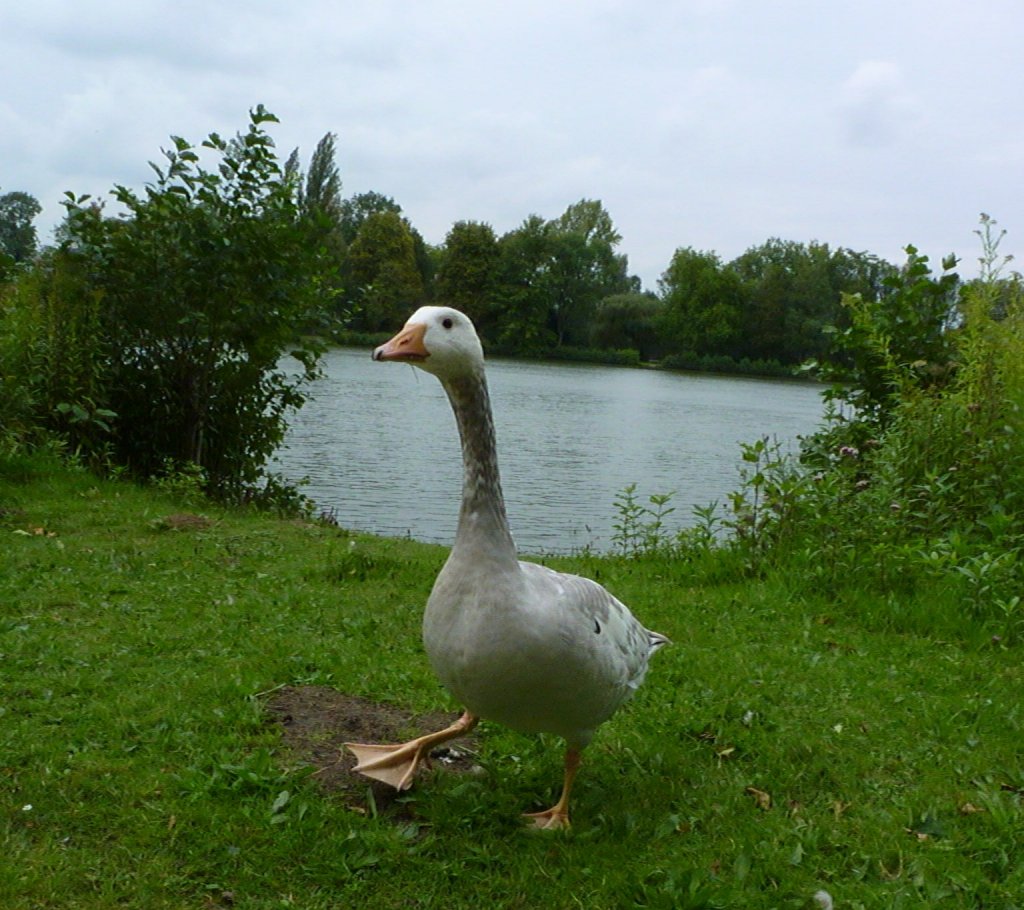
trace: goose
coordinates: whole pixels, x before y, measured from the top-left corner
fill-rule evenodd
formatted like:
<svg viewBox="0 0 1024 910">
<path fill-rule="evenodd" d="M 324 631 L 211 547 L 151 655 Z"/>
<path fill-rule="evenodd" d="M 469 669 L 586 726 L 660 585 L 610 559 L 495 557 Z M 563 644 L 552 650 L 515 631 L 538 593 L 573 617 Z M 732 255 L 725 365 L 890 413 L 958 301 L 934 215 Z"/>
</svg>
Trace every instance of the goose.
<svg viewBox="0 0 1024 910">
<path fill-rule="evenodd" d="M 555 829 L 569 827 L 569 798 L 584 749 L 596 730 L 643 682 L 650 656 L 670 639 L 645 628 L 621 602 L 595 581 L 520 560 L 509 528 L 499 477 L 495 436 L 481 344 L 470 318 L 450 307 L 424 306 L 416 311 L 397 335 L 373 351 L 374 361 L 409 363 L 437 377 L 447 394 L 460 432 L 463 467 L 462 499 L 454 545 L 435 582 L 425 608 L 422 631 L 425 650 L 434 673 L 465 710 L 449 727 L 400 744 L 344 744 L 357 758 L 356 771 L 401 790 L 410 787 L 417 768 L 435 746 L 471 731 L 482 718 L 524 733 L 554 733 L 565 740 L 563 789 L 557 802 L 549 810 L 525 815 L 536 828 Z"/>
</svg>

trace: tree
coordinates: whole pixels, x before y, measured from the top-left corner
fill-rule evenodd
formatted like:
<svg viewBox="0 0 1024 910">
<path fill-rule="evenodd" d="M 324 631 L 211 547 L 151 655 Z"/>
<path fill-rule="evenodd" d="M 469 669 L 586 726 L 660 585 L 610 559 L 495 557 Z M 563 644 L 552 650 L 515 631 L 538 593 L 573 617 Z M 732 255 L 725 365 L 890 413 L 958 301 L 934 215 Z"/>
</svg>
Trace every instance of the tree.
<svg viewBox="0 0 1024 910">
<path fill-rule="evenodd" d="M 734 271 L 723 266 L 717 254 L 688 248 L 676 249 L 669 266 L 659 281 L 663 305 L 659 325 L 664 342 L 674 353 L 682 355 L 736 355 L 745 297 L 741 280 Z"/>
<path fill-rule="evenodd" d="M 303 214 L 308 218 L 323 216 L 340 231 L 342 219 L 341 178 L 335 160 L 335 134 L 327 133 L 322 137 L 315 150 L 311 159 L 304 186 L 299 196 L 299 203 Z"/>
<path fill-rule="evenodd" d="M 583 345 L 587 343 L 590 324 L 599 301 L 610 295 L 640 288 L 627 277 L 627 257 L 615 254 L 615 248 L 621 239 L 613 224 L 610 216 L 599 201 L 583 199 L 567 208 L 563 215 L 551 222 L 549 238 L 552 259 L 549 280 L 552 295 L 549 320 L 558 344 Z"/>
<path fill-rule="evenodd" d="M 533 214 L 517 229 L 503 236 L 499 244 L 501 256 L 496 297 L 502 302 L 501 333 L 512 350 L 535 350 L 557 345 L 586 345 L 589 340 L 591 324 L 598 302 L 609 295 L 639 289 L 639 282 L 627 276 L 627 260 L 613 251 L 620 238 L 599 201 L 581 200 L 556 219 L 548 222 Z"/>
<path fill-rule="evenodd" d="M 341 298 L 344 284 L 343 269 L 346 247 L 343 222 L 343 203 L 341 197 L 341 179 L 335 159 L 335 134 L 327 133 L 322 138 L 313 153 L 304 183 L 301 176 L 297 148 L 292 154 L 285 166 L 285 173 L 298 187 L 298 203 L 301 214 L 307 225 L 312 242 L 321 244 L 326 258 L 328 274 L 323 287 L 324 310 L 337 319 L 345 313 L 345 303 Z"/>
<path fill-rule="evenodd" d="M 118 414 L 112 441 L 117 458 L 141 476 L 152 476 L 168 463 L 198 465 L 205 473 L 210 492 L 238 498 L 260 478 L 263 465 L 284 437 L 286 413 L 304 401 L 303 384 L 316 374 L 317 347 L 296 338 L 296 331 L 320 304 L 316 288 L 324 272 L 321 246 L 312 242 L 297 205 L 296 188 L 277 161 L 265 124 L 277 119 L 260 105 L 251 113 L 248 131 L 231 141 L 212 133 L 201 146 L 218 161 L 210 171 L 201 166 L 199 150 L 177 136 L 163 166 L 152 165 L 157 177 L 142 195 L 120 185 L 111 192 L 128 216 L 111 220 L 86 198 L 68 194 L 68 253 L 84 262 L 92 290 L 101 295 L 108 406 Z M 283 355 L 290 350 L 303 366 L 298 375 L 279 367 Z"/>
<path fill-rule="evenodd" d="M 730 264 L 730 268 L 743 278 L 747 292 L 743 316 L 741 354 L 754 359 L 775 360 L 782 363 L 798 363 L 802 358 L 791 354 L 794 330 L 800 320 L 796 313 L 805 301 L 798 301 L 794 286 L 796 274 L 806 250 L 799 243 L 771 238 L 763 244 L 749 249 Z"/>
<path fill-rule="evenodd" d="M 621 241 L 621 236 L 615 228 L 610 216 L 599 200 L 582 199 L 570 206 L 554 223 L 554 228 L 559 233 L 569 233 L 581 235 L 587 243 L 598 243 L 614 249 Z"/>
<path fill-rule="evenodd" d="M 37 246 L 37 236 L 33 221 L 41 212 L 41 207 L 36 198 L 25 192 L 16 191 L 0 195 L 0 254 L 4 254 L 17 263 L 29 260 L 35 255 Z"/>
<path fill-rule="evenodd" d="M 366 216 L 348 250 L 347 273 L 350 283 L 349 289 L 357 301 L 356 323 L 365 331 L 374 332 L 392 329 L 408 315 L 409 308 L 423 299 L 424 286 L 416 258 L 416 250 L 413 236 L 406 222 L 394 211 L 382 211 Z"/>
<path fill-rule="evenodd" d="M 552 302 L 550 224 L 537 215 L 531 215 L 516 229 L 502 236 L 499 242 L 499 257 L 495 295 L 498 312 L 496 320 L 497 341 L 501 348 L 515 352 L 538 352 L 553 345 L 556 340 L 549 327 L 549 318 Z"/>
<path fill-rule="evenodd" d="M 459 221 L 449 230 L 442 249 L 434 287 L 435 295 L 439 300 L 464 312 L 473 320 L 481 337 L 486 338 L 495 317 L 493 303 L 500 253 L 498 240 L 490 225 L 471 221 Z"/>
<path fill-rule="evenodd" d="M 392 198 L 373 191 L 356 195 L 344 201 L 341 206 L 342 235 L 347 245 L 354 243 L 364 224 L 372 216 L 382 214 L 392 214 L 399 217 L 412 241 L 414 262 L 419 275 L 420 288 L 417 292 L 417 299 L 425 299 L 429 294 L 434 273 L 434 259 L 422 236 L 402 214 L 401 206 Z M 343 281 L 345 285 L 343 300 L 353 306 L 361 306 L 365 303 L 359 283 L 359 278 L 351 273 L 352 264 L 346 259 L 343 269 Z"/>
<path fill-rule="evenodd" d="M 401 206 L 392 198 L 373 191 L 357 194 L 341 202 L 341 221 L 343 238 L 347 244 L 351 244 L 355 239 L 364 221 L 373 214 L 388 212 L 401 215 L 402 211 Z"/>
<path fill-rule="evenodd" d="M 654 360 L 662 357 L 664 345 L 659 335 L 658 328 L 664 305 L 654 294 L 631 291 L 609 296 L 600 301 L 594 313 L 591 326 L 590 345 L 606 349 L 635 349 L 643 360 Z"/>
<path fill-rule="evenodd" d="M 740 355 L 795 365 L 823 353 L 827 345 L 824 329 L 829 324 L 842 324 L 845 317 L 839 300 L 844 293 L 860 293 L 873 297 L 882 287 L 886 276 L 896 270 L 876 257 L 843 249 L 833 251 L 825 244 L 814 242 L 806 244 L 772 238 L 761 245 L 750 249 L 728 265 L 742 277 L 746 291 L 746 303 L 742 319 Z"/>
</svg>

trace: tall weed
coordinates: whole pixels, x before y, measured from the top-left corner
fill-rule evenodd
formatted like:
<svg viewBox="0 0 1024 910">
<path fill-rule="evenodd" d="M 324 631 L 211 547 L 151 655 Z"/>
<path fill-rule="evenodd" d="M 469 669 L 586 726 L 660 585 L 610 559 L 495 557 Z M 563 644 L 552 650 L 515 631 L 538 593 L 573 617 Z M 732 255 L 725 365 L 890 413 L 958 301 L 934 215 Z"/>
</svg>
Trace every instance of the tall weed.
<svg viewBox="0 0 1024 910">
<path fill-rule="evenodd" d="M 945 361 L 907 362 L 905 352 L 916 349 L 912 337 L 903 338 L 904 349 L 896 348 L 881 311 L 867 306 L 860 311 L 862 340 L 874 347 L 872 380 L 890 393 L 862 398 L 848 389 L 845 410 L 833 409 L 825 426 L 804 444 L 800 469 L 771 457 L 747 478 L 734 500 L 748 507 L 747 549 L 779 566 L 798 561 L 806 571 L 792 574 L 821 590 L 840 590 L 852 582 L 890 596 L 920 597 L 941 588 L 964 619 L 991 629 L 1001 640 L 1022 638 L 1018 592 L 1024 582 L 1024 562 L 1019 557 L 1024 540 L 1024 430 L 1024 296 L 1019 275 L 1003 276 L 999 270 L 994 221 L 982 216 L 982 278 L 960 288 L 955 324 L 944 317 L 941 339 L 933 333 L 942 308 L 933 305 L 933 321 L 920 329 L 928 335 L 917 346 L 939 352 Z M 944 275 L 931 293 L 923 290 L 921 276 L 900 291 L 914 300 L 896 299 L 894 308 L 912 309 L 921 298 L 933 304 L 947 289 Z"/>
<path fill-rule="evenodd" d="M 22 271 L 0 294 L 0 368 L 3 395 L 0 399 L 0 416 L 6 428 L 7 446 L 39 440 L 47 434 L 53 434 L 70 453 L 94 462 L 102 459 L 115 415 L 107 406 L 107 373 L 104 337 L 100 324 L 103 297 L 88 287 L 81 266 L 63 252 L 53 252 L 41 258 L 31 270 Z"/>
</svg>

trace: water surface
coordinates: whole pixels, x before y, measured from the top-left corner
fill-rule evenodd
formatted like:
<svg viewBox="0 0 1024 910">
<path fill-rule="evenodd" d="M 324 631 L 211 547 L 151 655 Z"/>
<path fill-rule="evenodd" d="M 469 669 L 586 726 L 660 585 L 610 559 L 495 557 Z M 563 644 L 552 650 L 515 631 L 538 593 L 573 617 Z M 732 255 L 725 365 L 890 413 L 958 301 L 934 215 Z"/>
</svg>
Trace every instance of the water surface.
<svg viewBox="0 0 1024 910">
<path fill-rule="evenodd" d="M 818 387 L 800 383 L 588 365 L 551 364 L 497 359 L 487 361 L 503 486 L 513 533 L 521 550 L 528 553 L 564 552 L 590 545 L 599 550 L 612 549 L 615 495 L 634 482 L 644 499 L 652 493 L 674 493 L 670 526 L 692 524 L 691 506 L 724 500 L 739 482 L 740 444 L 768 434 L 787 444 L 814 430 L 823 411 Z M 276 469 L 292 480 L 310 479 L 304 490 L 322 508 L 332 510 L 342 526 L 378 534 L 447 543 L 454 538 L 462 474 L 457 429 L 445 394 L 436 378 L 408 366 L 373 362 L 367 349 L 332 348 L 324 360 L 325 377 L 314 386 L 313 397 L 295 417 Z"/>
</svg>

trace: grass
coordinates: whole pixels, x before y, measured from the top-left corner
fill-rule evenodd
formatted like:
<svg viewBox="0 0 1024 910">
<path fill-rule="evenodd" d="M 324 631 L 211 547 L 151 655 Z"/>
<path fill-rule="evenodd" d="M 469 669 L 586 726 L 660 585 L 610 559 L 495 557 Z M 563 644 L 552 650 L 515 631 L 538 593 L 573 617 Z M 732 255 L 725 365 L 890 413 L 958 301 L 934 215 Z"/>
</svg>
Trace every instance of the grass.
<svg viewBox="0 0 1024 910">
<path fill-rule="evenodd" d="M 1024 675 L 1018 650 L 860 621 L 854 579 L 846 606 L 817 598 L 780 572 L 763 580 L 696 581 L 685 564 L 661 559 L 559 558 L 556 566 L 597 577 L 676 644 L 658 655 L 639 697 L 604 727 L 588 750 L 574 800 L 574 828 L 553 836 L 522 829 L 517 815 L 550 804 L 560 780 L 561 743 L 482 725 L 481 776 L 427 775 L 404 800 L 401 813 L 360 812 L 323 788 L 285 752 L 263 706 L 274 687 L 315 683 L 418 710 L 455 707 L 430 674 L 418 640 L 422 606 L 445 549 L 349 534 L 335 528 L 201 506 L 211 526 L 169 531 L 159 519 L 184 507 L 170 496 L 35 460 L 0 460 L 0 905 L 5 908 L 358 907 L 809 908 L 817 890 L 829 892 L 837 908 L 1020 907 L 1024 888 Z"/>
</svg>

